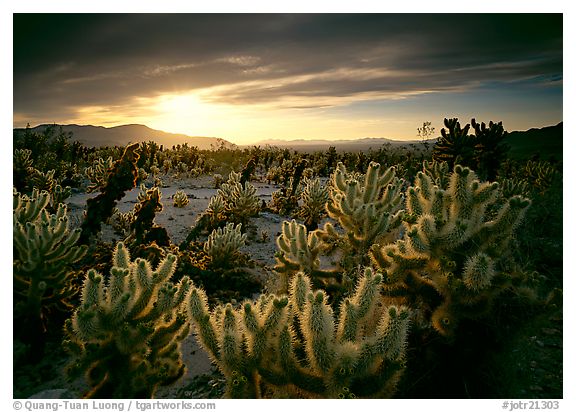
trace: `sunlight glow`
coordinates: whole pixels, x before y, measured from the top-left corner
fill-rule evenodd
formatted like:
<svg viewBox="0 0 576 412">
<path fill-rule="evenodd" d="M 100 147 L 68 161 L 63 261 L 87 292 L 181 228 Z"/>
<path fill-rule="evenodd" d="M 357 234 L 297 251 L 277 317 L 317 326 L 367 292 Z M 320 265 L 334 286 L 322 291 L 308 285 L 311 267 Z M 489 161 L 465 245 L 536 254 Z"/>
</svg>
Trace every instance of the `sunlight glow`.
<svg viewBox="0 0 576 412">
<path fill-rule="evenodd" d="M 219 105 L 204 102 L 200 96 L 194 93 L 187 93 L 183 94 L 172 94 L 162 95 L 152 99 L 145 99 L 140 104 L 148 103 L 148 107 L 154 112 L 154 116 L 148 122 L 152 127 L 167 131 L 185 133 L 195 135 L 202 135 L 210 131 L 210 125 L 226 112 L 226 108 Z"/>
</svg>

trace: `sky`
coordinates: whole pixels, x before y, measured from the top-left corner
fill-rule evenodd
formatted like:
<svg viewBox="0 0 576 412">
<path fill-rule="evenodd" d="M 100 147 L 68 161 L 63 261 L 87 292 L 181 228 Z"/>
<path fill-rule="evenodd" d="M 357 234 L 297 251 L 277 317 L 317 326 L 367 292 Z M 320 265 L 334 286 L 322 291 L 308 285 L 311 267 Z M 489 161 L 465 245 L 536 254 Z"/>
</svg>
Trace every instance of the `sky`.
<svg viewBox="0 0 576 412">
<path fill-rule="evenodd" d="M 211 14 L 15 14 L 13 20 L 13 127 L 49 123 L 112 126 L 135 123 L 170 132 L 220 137 L 241 145 L 269 139 L 349 139 L 383 137 L 401 140 L 417 140 L 417 128 L 429 120 L 439 133 L 444 117 L 458 117 L 464 124 L 475 118 L 479 121 L 501 121 L 508 131 L 553 125 L 563 120 L 563 14 Z"/>
</svg>

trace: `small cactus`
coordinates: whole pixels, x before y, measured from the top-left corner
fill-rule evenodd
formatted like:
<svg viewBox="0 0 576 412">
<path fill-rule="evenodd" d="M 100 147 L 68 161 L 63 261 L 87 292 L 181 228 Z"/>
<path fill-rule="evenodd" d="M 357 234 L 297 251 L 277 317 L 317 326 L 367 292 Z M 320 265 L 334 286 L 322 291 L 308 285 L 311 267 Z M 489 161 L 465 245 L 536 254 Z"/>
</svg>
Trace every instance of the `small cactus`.
<svg viewBox="0 0 576 412">
<path fill-rule="evenodd" d="M 304 188 L 300 196 L 302 204 L 298 212 L 298 217 L 303 219 L 308 230 L 316 230 L 320 221 L 326 212 L 326 203 L 328 202 L 329 196 L 327 188 L 320 184 L 320 181 L 317 177 L 316 179 L 305 179 L 304 184 Z"/>
<path fill-rule="evenodd" d="M 112 156 L 110 156 L 105 159 L 99 158 L 95 160 L 93 164 L 85 169 L 85 175 L 91 182 L 87 189 L 87 192 L 90 193 L 105 187 L 109 175 L 113 168 L 114 164 Z"/>
<path fill-rule="evenodd" d="M 173 196 L 173 203 L 174 207 L 182 208 L 186 206 L 189 202 L 188 197 L 183 191 L 178 190 Z"/>
<path fill-rule="evenodd" d="M 220 267 L 227 267 L 233 265 L 234 261 L 236 260 L 239 248 L 245 245 L 247 235 L 241 233 L 241 224 L 235 226 L 233 223 L 229 223 L 223 228 L 218 228 L 213 230 L 204 246 L 204 250 L 211 258 L 214 265 Z"/>
</svg>

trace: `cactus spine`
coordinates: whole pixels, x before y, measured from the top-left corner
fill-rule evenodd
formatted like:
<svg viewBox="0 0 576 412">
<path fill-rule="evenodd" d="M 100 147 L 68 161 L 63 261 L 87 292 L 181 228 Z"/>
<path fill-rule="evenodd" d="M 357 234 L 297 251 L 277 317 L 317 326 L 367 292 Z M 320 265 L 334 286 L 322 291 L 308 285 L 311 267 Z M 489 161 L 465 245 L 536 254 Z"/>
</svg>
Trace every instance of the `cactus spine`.
<svg viewBox="0 0 576 412">
<path fill-rule="evenodd" d="M 227 397 L 244 398 L 260 397 L 273 391 L 276 395 L 338 398 L 359 396 L 366 397 L 384 397 L 392 395 L 403 368 L 403 359 L 409 322 L 409 311 L 402 307 L 379 308 L 381 276 L 368 269 L 359 280 L 354 294 L 343 302 L 338 319 L 334 314 L 323 291 L 313 291 L 308 277 L 301 273 L 291 279 L 288 296 L 263 295 L 256 302 L 246 302 L 238 309 L 229 304 L 209 311 L 206 296 L 202 289 L 192 288 L 188 308 L 195 330 L 200 342 L 227 379 Z"/>
<path fill-rule="evenodd" d="M 175 207 L 182 208 L 186 206 L 189 202 L 187 195 L 182 191 L 178 190 L 173 196 L 173 204 Z"/>
<path fill-rule="evenodd" d="M 382 246 L 374 245 L 371 250 L 373 264 L 386 271 L 386 281 L 389 294 L 404 296 L 412 305 L 421 304 L 423 317 L 420 323 L 424 326 L 431 324 L 439 333 L 448 336 L 452 335 L 459 319 L 480 316 L 487 313 L 493 300 L 506 286 L 508 277 L 500 268 L 499 263 L 507 258 L 508 243 L 531 201 L 518 196 L 507 199 L 496 212 L 493 207 L 498 197 L 498 183 L 480 183 L 474 172 L 467 168 L 457 165 L 452 173 L 447 191 L 433 185 L 431 177 L 421 172 L 417 174 L 415 186 L 408 188 L 406 205 L 409 215 L 405 224 L 405 237 L 395 243 Z"/>
<path fill-rule="evenodd" d="M 216 195 L 210 201 L 209 207 L 215 207 L 215 215 L 211 216 L 212 220 L 221 221 L 228 221 L 246 226 L 250 217 L 257 215 L 260 208 L 258 198 L 256 194 L 256 188 L 248 181 L 243 184 L 240 183 L 240 173 L 231 172 L 228 181 L 222 184 Z"/>
<path fill-rule="evenodd" d="M 204 250 L 211 258 L 214 265 L 220 267 L 227 267 L 233 265 L 238 255 L 238 249 L 244 245 L 245 245 L 247 235 L 241 233 L 241 224 L 235 226 L 233 223 L 229 223 L 223 228 L 218 228 L 213 230 L 204 246 Z"/>
<path fill-rule="evenodd" d="M 278 251 L 275 256 L 276 262 L 274 270 L 281 275 L 281 279 L 279 291 L 286 293 L 292 277 L 299 272 L 303 272 L 312 278 L 313 284 L 316 288 L 325 288 L 329 285 L 334 285 L 334 280 L 340 280 L 341 276 L 337 271 L 320 269 L 320 254 L 326 247 L 319 237 L 317 231 L 308 232 L 305 226 L 297 223 L 295 220 L 289 221 L 284 221 L 282 225 L 282 233 L 276 240 Z"/>
<path fill-rule="evenodd" d="M 186 297 L 191 285 L 189 278 L 184 276 L 176 286 L 169 281 L 176 267 L 176 256 L 169 253 L 154 271 L 146 259 L 131 260 L 127 248 L 119 241 L 114 251 L 110 276 L 106 279 L 93 269 L 87 271 L 83 287 L 81 304 L 64 326 L 68 339 L 64 345 L 76 359 L 68 368 L 72 376 L 84 371 L 91 389 L 86 398 L 126 398 L 151 397 L 157 385 L 167 384 L 179 378 L 184 372 L 185 367 L 181 360 L 180 343 L 190 332 L 185 309 Z"/>
<path fill-rule="evenodd" d="M 86 177 L 90 180 L 90 184 L 87 189 L 87 192 L 90 193 L 103 188 L 106 184 L 109 175 L 114 166 L 114 164 L 112 156 L 110 156 L 105 159 L 101 158 L 96 159 L 93 164 L 85 169 L 85 173 Z"/>
<path fill-rule="evenodd" d="M 47 210 L 50 200 L 50 194 L 45 191 L 40 192 L 36 187 L 30 196 L 23 195 L 14 190 L 13 197 L 14 276 L 15 306 L 15 317 L 23 316 L 36 324 L 40 320 L 42 310 L 48 306 L 61 303 L 71 296 L 74 292 L 69 283 L 72 275 L 69 271 L 72 264 L 79 261 L 86 254 L 86 247 L 77 245 L 80 234 L 80 229 L 69 231 L 68 224 L 67 210 L 65 204 L 58 204 L 55 214 L 50 214 Z"/>
<path fill-rule="evenodd" d="M 314 179 L 305 179 L 305 185 L 300 197 L 302 202 L 298 215 L 303 220 L 306 227 L 310 231 L 318 228 L 318 225 L 321 219 L 325 214 L 326 204 L 329 198 L 328 190 L 320 184 L 320 180 L 318 178 Z"/>
<path fill-rule="evenodd" d="M 367 172 L 363 179 L 349 177 L 343 164 L 339 163 L 331 178 L 332 188 L 326 208 L 330 217 L 338 222 L 346 233 L 339 234 L 331 223 L 327 223 L 319 233 L 323 241 L 339 245 L 344 251 L 344 260 L 349 259 L 351 263 L 343 262 L 345 267 L 354 267 L 358 264 L 368 263 L 366 258 L 368 250 L 374 243 L 382 240 L 401 224 L 403 195 L 401 191 L 402 181 L 395 177 L 395 170 L 392 166 L 380 175 L 380 164 L 373 162 L 368 166 Z"/>
</svg>

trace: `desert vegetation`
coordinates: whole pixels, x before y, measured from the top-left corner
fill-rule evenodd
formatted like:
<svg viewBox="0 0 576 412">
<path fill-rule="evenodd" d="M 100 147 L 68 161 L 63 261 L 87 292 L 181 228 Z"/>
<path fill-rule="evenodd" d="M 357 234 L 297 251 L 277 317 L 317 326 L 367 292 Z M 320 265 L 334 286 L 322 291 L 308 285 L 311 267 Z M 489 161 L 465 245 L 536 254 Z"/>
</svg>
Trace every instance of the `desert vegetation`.
<svg viewBox="0 0 576 412">
<path fill-rule="evenodd" d="M 562 398 L 562 158 L 517 158 L 510 156 L 506 130 L 500 122 L 461 124 L 458 119 L 446 119 L 436 144 L 400 148 L 382 147 L 364 152 L 299 152 L 268 147 L 199 149 L 186 145 L 163 147 L 151 141 L 122 147 L 86 148 L 55 128 L 15 135 L 13 161 L 14 397 L 27 397 L 43 389 L 67 389 L 73 397 L 138 398 L 186 396 L 248 398 L 463 397 Z M 196 374 L 187 354 L 201 350 L 213 369 Z"/>
</svg>

